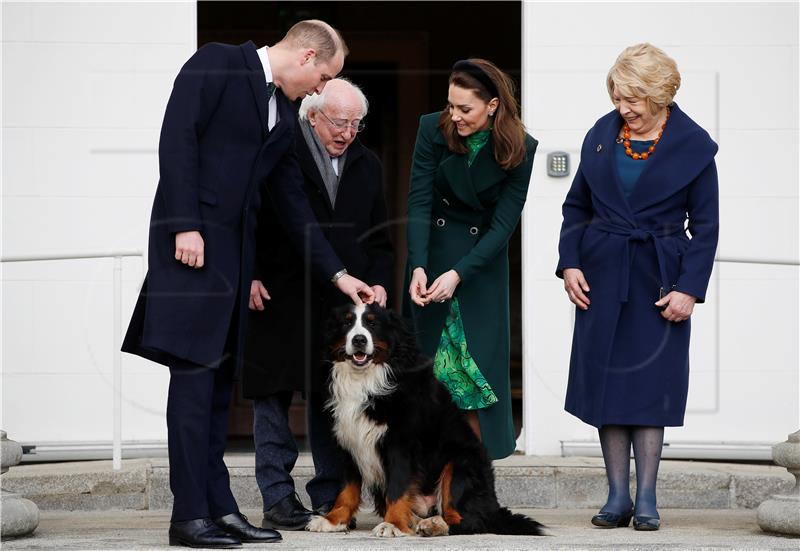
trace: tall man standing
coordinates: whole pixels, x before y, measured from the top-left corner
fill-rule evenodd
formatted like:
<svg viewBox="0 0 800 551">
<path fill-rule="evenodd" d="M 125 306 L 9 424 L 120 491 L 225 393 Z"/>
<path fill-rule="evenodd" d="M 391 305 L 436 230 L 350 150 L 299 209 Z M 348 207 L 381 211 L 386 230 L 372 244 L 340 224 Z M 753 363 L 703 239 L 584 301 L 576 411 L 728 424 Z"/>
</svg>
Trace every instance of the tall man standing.
<svg viewBox="0 0 800 551">
<path fill-rule="evenodd" d="M 242 344 L 254 259 L 254 235 L 262 188 L 267 185 L 291 240 L 299 248 L 309 244 L 315 276 L 330 280 L 355 301 L 373 299 L 373 290 L 348 274 L 317 226 L 302 187 L 302 178 L 292 147 L 296 113 L 290 101 L 319 91 L 341 70 L 347 49 L 339 33 L 323 21 L 313 20 L 298 22 L 277 45 L 257 50 L 251 41 L 238 46 L 213 43 L 203 46 L 187 61 L 176 78 L 164 118 L 159 145 L 160 179 L 152 208 L 148 256 L 149 268 L 122 349 L 170 367 L 170 381 L 167 409 L 170 480 L 174 501 L 169 535 L 171 544 L 198 547 L 237 547 L 241 541 L 280 541 L 278 532 L 255 528 L 241 515 L 229 487 L 229 474 L 223 461 L 229 402 Z"/>
</svg>

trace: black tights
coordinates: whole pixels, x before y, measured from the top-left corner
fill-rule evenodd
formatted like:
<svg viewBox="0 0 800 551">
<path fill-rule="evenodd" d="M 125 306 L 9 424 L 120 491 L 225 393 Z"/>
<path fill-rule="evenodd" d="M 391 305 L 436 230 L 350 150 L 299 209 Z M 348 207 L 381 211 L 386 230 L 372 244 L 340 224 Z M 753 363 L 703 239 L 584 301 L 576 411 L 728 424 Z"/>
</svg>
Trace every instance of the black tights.
<svg viewBox="0 0 800 551">
<path fill-rule="evenodd" d="M 632 505 L 629 488 L 630 458 L 631 443 L 633 445 L 637 482 L 635 513 L 640 515 L 657 517 L 656 502 L 656 481 L 663 443 L 664 427 L 616 425 L 605 425 L 599 429 L 600 440 L 609 484 L 608 500 L 601 510 L 605 512 L 622 513 L 627 512 Z"/>
</svg>

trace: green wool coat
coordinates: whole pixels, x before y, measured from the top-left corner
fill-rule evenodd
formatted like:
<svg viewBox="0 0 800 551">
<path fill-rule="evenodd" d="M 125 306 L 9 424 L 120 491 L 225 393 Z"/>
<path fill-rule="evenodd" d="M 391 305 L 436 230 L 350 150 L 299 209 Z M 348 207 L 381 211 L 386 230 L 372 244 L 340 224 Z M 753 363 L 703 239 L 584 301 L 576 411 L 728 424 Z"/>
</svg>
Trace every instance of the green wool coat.
<svg viewBox="0 0 800 551">
<path fill-rule="evenodd" d="M 442 273 L 454 269 L 462 279 L 455 292 L 460 306 L 468 350 L 498 397 L 498 402 L 478 411 L 483 441 L 493 459 L 506 457 L 515 450 L 515 432 L 512 419 L 509 367 L 510 359 L 508 243 L 518 223 L 526 199 L 537 141 L 526 134 L 526 159 L 518 166 L 508 171 L 501 169 L 494 158 L 492 137 L 478 153 L 472 165 L 468 165 L 466 154 L 457 154 L 448 149 L 438 125 L 439 112 L 421 116 L 413 158 L 408 203 L 408 247 L 407 282 L 416 266 L 425 268 L 429 286 Z M 422 350 L 431 357 L 435 355 L 450 306 L 449 302 L 419 307 L 407 300 Z"/>
</svg>

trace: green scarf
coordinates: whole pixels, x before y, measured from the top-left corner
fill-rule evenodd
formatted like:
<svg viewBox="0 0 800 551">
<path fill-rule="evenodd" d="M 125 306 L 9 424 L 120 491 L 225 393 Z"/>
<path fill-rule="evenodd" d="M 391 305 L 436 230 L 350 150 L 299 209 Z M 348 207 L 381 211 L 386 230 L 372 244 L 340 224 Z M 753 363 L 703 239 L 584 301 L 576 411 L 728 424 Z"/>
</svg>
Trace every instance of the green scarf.
<svg viewBox="0 0 800 551">
<path fill-rule="evenodd" d="M 465 142 L 468 149 L 468 166 L 471 166 L 480 149 L 486 144 L 491 134 L 491 126 L 489 129 L 476 132 L 466 137 Z"/>
</svg>

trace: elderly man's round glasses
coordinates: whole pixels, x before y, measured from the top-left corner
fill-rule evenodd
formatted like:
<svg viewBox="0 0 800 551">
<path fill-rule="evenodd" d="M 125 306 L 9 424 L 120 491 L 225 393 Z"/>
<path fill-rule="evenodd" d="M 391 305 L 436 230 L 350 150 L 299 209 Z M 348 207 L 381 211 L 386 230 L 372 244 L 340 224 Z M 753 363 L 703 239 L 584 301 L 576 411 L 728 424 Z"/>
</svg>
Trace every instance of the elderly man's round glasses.
<svg viewBox="0 0 800 551">
<path fill-rule="evenodd" d="M 344 119 L 332 119 L 321 110 L 319 111 L 336 130 L 343 132 L 349 127 L 352 132 L 357 133 L 363 131 L 365 127 L 364 121 L 359 119 L 355 119 L 352 121 L 348 121 Z"/>
</svg>

